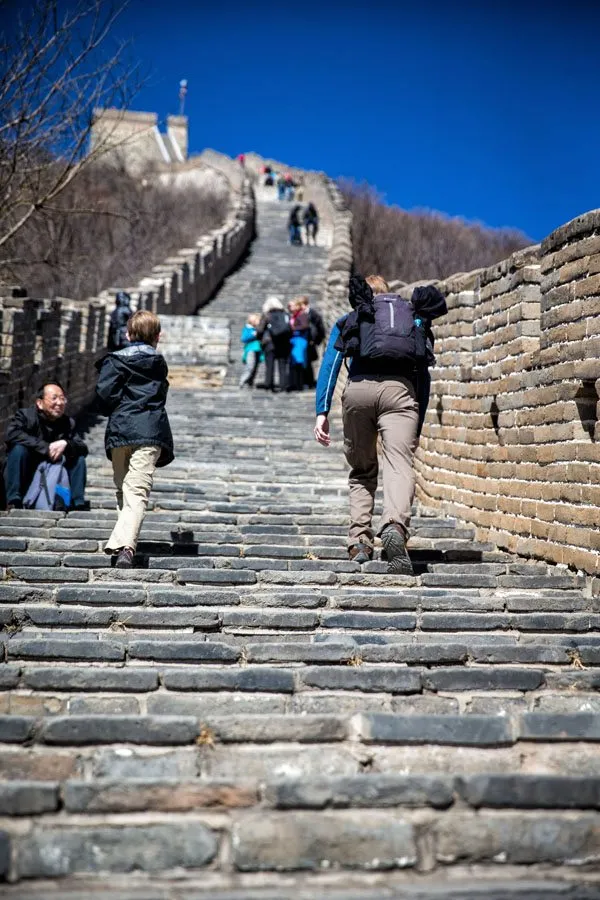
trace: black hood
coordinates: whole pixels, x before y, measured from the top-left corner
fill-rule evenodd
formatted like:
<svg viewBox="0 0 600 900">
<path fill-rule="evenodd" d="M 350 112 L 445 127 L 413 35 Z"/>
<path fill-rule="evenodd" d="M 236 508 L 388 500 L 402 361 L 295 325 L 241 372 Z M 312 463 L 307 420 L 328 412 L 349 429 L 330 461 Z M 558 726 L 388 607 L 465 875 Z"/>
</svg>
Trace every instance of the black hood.
<svg viewBox="0 0 600 900">
<path fill-rule="evenodd" d="M 155 348 L 147 344 L 138 343 L 131 344 L 120 350 L 107 354 L 118 368 L 123 368 L 133 373 L 138 372 L 154 378 L 161 378 L 166 377 L 168 371 L 165 359 Z M 100 370 L 106 356 L 96 362 L 96 368 Z"/>
</svg>

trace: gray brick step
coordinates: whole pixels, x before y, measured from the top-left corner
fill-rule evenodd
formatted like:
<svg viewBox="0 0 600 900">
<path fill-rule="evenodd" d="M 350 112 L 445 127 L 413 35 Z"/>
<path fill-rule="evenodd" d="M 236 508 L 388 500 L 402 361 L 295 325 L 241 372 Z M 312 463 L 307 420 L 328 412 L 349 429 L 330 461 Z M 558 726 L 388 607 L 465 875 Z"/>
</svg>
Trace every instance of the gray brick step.
<svg viewBox="0 0 600 900">
<path fill-rule="evenodd" d="M 361 876 L 355 873 L 338 879 L 337 887 L 328 887 L 315 882 L 315 875 L 295 873 L 293 890 L 280 881 L 279 886 L 271 887 L 271 881 L 280 879 L 264 873 L 266 887 L 237 889 L 236 886 L 206 889 L 206 878 L 199 880 L 190 875 L 182 874 L 175 883 L 155 875 L 150 886 L 145 880 L 135 887 L 136 878 L 126 877 L 125 883 L 119 875 L 111 874 L 111 886 L 101 885 L 80 876 L 61 879 L 60 900 L 206 900 L 268 900 L 398 900 L 399 895 L 403 900 L 598 900 L 600 892 L 593 884 L 576 884 L 569 880 L 550 880 L 542 875 L 539 880 L 532 881 L 530 877 L 508 881 L 489 871 L 487 881 L 480 871 L 476 880 L 454 877 L 452 882 L 432 880 L 425 875 L 420 875 L 418 885 L 413 882 L 403 884 L 401 888 L 388 887 L 372 888 L 367 880 L 363 887 L 357 886 Z M 27 886 L 6 886 L 6 897 L 12 900 L 59 900 L 51 886 L 40 889 L 28 882 Z M 341 881 L 348 881 L 347 887 L 342 886 Z"/>
</svg>

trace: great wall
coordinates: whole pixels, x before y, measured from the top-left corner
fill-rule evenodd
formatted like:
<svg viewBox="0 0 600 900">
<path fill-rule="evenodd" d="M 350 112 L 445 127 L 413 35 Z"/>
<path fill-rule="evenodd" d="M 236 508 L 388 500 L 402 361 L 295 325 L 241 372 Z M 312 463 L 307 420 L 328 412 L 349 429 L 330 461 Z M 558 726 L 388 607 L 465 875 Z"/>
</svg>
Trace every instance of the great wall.
<svg viewBox="0 0 600 900">
<path fill-rule="evenodd" d="M 154 269 L 138 285 L 121 285 L 87 300 L 29 298 L 19 288 L 0 298 L 1 426 L 18 406 L 30 403 L 42 375 L 64 382 L 73 411 L 84 412 L 93 397 L 94 362 L 103 351 L 114 290 L 124 288 L 166 322 L 164 351 L 173 373 L 169 410 L 176 437 L 176 461 L 158 474 L 134 570 L 115 570 L 101 550 L 115 516 L 110 466 L 102 451 L 103 421 L 89 426 L 89 511 L 64 514 L 14 510 L 0 518 L 0 610 L 3 660 L 0 676 L 0 894 L 21 900 L 304 900 L 554 900 L 600 899 L 600 528 L 600 211 L 588 212 L 494 267 L 455 275 L 440 283 L 450 311 L 437 325 L 431 402 L 416 458 L 418 489 L 410 550 L 417 576 L 389 576 L 379 561 L 360 567 L 346 557 L 347 498 L 338 403 L 333 413 L 333 447 L 325 451 L 312 440 L 313 397 L 239 393 L 239 333 L 247 312 L 271 292 L 284 298 L 309 292 L 330 325 L 345 309 L 352 256 L 350 216 L 335 185 L 322 173 L 306 172 L 247 153 L 244 166 L 212 150 L 187 159 L 187 120 L 173 116 L 161 137 L 154 115 L 99 115 L 96 136 L 116 116 L 132 170 L 152 162 L 158 176 L 215 180 L 232 197 L 227 222 Z M 297 248 L 286 243 L 287 206 L 261 185 L 260 168 L 269 162 L 300 177 L 323 218 L 320 246 Z M 206 364 L 218 374 L 210 384 L 195 376 Z"/>
</svg>

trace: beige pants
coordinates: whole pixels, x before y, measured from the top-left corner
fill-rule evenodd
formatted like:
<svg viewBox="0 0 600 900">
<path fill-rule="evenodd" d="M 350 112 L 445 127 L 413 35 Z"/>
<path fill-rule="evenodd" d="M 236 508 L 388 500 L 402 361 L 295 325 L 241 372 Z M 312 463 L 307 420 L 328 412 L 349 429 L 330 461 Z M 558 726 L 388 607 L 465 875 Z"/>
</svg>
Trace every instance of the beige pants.
<svg viewBox="0 0 600 900">
<path fill-rule="evenodd" d="M 122 446 L 112 450 L 111 454 L 117 502 L 119 513 L 116 524 L 106 545 L 105 551 L 114 552 L 126 547 L 136 548 L 139 534 L 146 511 L 150 492 L 152 487 L 154 471 L 162 449 L 155 446 Z"/>
<path fill-rule="evenodd" d="M 383 510 L 379 532 L 390 522 L 400 525 L 407 539 L 415 487 L 413 456 L 417 441 L 418 407 L 414 385 L 407 379 L 374 378 L 347 381 L 342 398 L 342 407 L 345 457 L 351 469 L 349 476 L 350 524 L 348 546 L 362 543 L 372 548 L 374 537 L 372 519 L 379 467 L 377 452 L 377 437 L 381 438 L 383 493 Z"/>
</svg>

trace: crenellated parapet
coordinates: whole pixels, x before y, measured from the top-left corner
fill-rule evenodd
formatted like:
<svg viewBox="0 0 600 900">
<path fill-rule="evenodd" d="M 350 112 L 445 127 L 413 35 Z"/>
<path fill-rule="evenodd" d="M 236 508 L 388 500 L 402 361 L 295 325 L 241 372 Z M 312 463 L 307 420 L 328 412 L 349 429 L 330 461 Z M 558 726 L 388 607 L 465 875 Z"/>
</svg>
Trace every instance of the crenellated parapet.
<svg viewBox="0 0 600 900">
<path fill-rule="evenodd" d="M 475 523 L 480 540 L 490 540 L 512 552 L 568 565 L 594 576 L 600 575 L 600 241 L 600 211 L 591 211 L 556 230 L 540 244 L 518 252 L 495 266 L 446 279 L 438 285 L 446 296 L 450 313 L 435 326 L 437 366 L 432 371 L 431 401 L 417 457 L 419 496 L 427 503 Z M 412 284 L 399 289 L 410 295 Z"/>
</svg>

